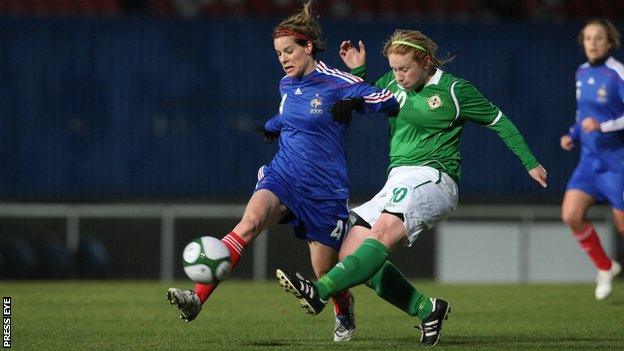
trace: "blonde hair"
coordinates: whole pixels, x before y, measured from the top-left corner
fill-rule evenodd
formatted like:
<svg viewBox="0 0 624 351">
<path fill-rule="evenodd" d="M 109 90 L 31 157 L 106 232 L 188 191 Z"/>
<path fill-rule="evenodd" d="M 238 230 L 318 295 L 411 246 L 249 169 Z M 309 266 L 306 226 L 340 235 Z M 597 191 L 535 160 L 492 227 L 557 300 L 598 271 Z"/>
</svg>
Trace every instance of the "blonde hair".
<svg viewBox="0 0 624 351">
<path fill-rule="evenodd" d="M 321 40 L 322 32 L 322 27 L 312 14 L 312 10 L 311 6 L 312 0 L 311 0 L 304 4 L 303 8 L 297 11 L 292 15 L 278 24 L 273 31 L 273 38 L 284 36 L 292 36 L 296 43 L 302 46 L 306 45 L 308 41 L 312 42 L 313 48 L 312 54 L 314 55 L 319 52 L 325 51 L 325 43 Z"/>
<path fill-rule="evenodd" d="M 414 30 L 404 30 L 398 29 L 388 38 L 384 45 L 383 53 L 386 57 L 391 54 L 396 54 L 401 55 L 412 54 L 414 60 L 422 64 L 424 63 L 426 57 L 430 56 L 430 61 L 433 67 L 439 68 L 454 58 L 447 55 L 446 59 L 441 59 L 436 56 L 436 54 L 438 47 L 436 43 L 421 32 Z"/>
<path fill-rule="evenodd" d="M 594 18 L 587 21 L 580 31 L 578 37 L 578 42 L 582 50 L 583 49 L 584 35 L 583 33 L 586 27 L 593 24 L 597 24 L 603 27 L 607 35 L 607 39 L 611 46 L 609 53 L 610 54 L 614 51 L 620 47 L 620 34 L 614 25 L 609 20 L 601 18 Z"/>
</svg>

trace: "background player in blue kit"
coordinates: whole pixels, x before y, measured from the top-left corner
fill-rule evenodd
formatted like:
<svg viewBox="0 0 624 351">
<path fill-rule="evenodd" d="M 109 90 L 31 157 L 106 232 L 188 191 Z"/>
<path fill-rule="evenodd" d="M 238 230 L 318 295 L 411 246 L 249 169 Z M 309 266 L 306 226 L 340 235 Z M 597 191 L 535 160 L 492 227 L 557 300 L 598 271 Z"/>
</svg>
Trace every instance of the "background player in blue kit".
<svg viewBox="0 0 624 351">
<path fill-rule="evenodd" d="M 562 219 L 572 229 L 574 236 L 582 248 L 589 256 L 598 270 L 595 294 L 596 299 L 601 300 L 609 296 L 612 290 L 612 280 L 621 270 L 620 265 L 608 257 L 603 248 L 593 226 L 586 218 L 587 209 L 595 202 L 608 202 L 612 208 L 615 226 L 620 234 L 624 236 L 624 66 L 610 55 L 620 46 L 620 35 L 612 23 L 604 19 L 593 19 L 588 21 L 581 31 L 578 40 L 583 49 L 588 61 L 580 66 L 576 73 L 576 95 L 577 103 L 576 122 L 570 129 L 570 133 L 561 137 L 561 147 L 566 150 L 571 150 L 577 143 L 581 144 L 580 160 L 568 184 L 562 206 Z"/>
<path fill-rule="evenodd" d="M 378 89 L 367 84 L 359 77 L 331 68 L 316 59 L 317 53 L 324 50 L 320 24 L 311 16 L 310 1 L 304 8 L 279 24 L 273 33 L 275 51 L 286 75 L 281 79 L 279 88 L 281 99 L 278 113 L 265 124 L 262 130 L 267 142 L 279 137 L 279 150 L 269 165 L 259 168 L 257 188 L 247 204 L 242 220 L 222 240 L 230 250 L 233 266 L 237 263 L 245 246 L 263 230 L 281 221 L 292 224 L 296 236 L 308 241 L 313 270 L 319 279 L 338 262 L 338 252 L 347 230 L 349 186 L 345 151 L 343 142 L 349 123 L 339 123 L 333 120 L 330 107 L 340 110 L 357 110 L 364 113 L 385 112 L 396 115 L 399 105 L 390 91 Z M 170 288 L 167 295 L 169 301 L 180 309 L 182 320 L 191 321 L 198 315 L 203 304 L 217 285 L 196 284 L 194 291 Z M 349 341 L 355 329 L 352 295 L 346 290 L 333 297 L 336 315 L 334 341 Z"/>
</svg>

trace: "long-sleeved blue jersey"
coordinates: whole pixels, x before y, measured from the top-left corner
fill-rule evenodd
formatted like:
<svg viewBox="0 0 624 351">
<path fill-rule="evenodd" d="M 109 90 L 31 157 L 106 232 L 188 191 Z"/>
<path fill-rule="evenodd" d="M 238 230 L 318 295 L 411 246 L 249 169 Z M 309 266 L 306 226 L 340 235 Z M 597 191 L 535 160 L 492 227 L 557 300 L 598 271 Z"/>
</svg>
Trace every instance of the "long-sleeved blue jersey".
<svg viewBox="0 0 624 351">
<path fill-rule="evenodd" d="M 356 97 L 364 97 L 364 113 L 398 110 L 398 104 L 391 92 L 387 90 L 381 90 L 366 83 L 359 77 L 331 68 L 319 61 L 315 70 L 302 78 L 284 77 L 280 83 L 280 91 L 281 101 L 278 114 L 264 124 L 267 131 L 280 132 L 279 143 L 279 150 L 270 164 L 270 168 L 286 181 L 301 191 L 301 194 L 314 199 L 346 199 L 349 195 L 349 186 L 344 139 L 348 124 L 340 124 L 332 120 L 329 109 L 337 100 Z"/>
<path fill-rule="evenodd" d="M 576 122 L 570 129 L 570 135 L 575 142 L 581 142 L 581 158 L 580 163 L 584 163 L 594 171 L 608 170 L 615 172 L 624 172 L 624 65 L 610 56 L 603 64 L 593 65 L 586 63 L 580 66 L 576 73 L 576 97 L 577 103 Z M 586 117 L 592 117 L 600 123 L 600 131 L 587 133 L 582 130 L 581 123 Z"/>
</svg>

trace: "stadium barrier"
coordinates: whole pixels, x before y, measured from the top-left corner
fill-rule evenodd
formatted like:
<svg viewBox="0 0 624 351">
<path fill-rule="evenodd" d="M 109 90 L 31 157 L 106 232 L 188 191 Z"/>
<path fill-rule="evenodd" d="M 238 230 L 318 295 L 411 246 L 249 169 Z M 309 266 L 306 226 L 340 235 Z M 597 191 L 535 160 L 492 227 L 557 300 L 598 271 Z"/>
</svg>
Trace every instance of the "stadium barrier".
<svg viewBox="0 0 624 351">
<path fill-rule="evenodd" d="M 451 218 L 434 229 L 435 235 L 423 234 L 413 249 L 393 252 L 393 260 L 411 277 L 435 278 L 446 282 L 467 281 L 582 281 L 594 278 L 591 267 L 560 220 L 560 207 L 551 205 L 461 205 Z M 120 253 L 111 255 L 126 271 L 121 274 L 112 274 L 111 278 L 156 278 L 167 281 L 184 277 L 176 259 L 186 242 L 193 237 L 208 234 L 220 237 L 235 224 L 245 210 L 242 204 L 213 204 L 197 205 L 175 204 L 46 204 L 0 203 L 0 238 L 11 239 L 19 236 L 18 223 L 22 228 L 36 221 L 42 221 L 37 230 L 44 233 L 42 238 L 53 232 L 63 237 L 69 251 L 74 253 L 78 250 L 82 237 L 102 226 L 100 238 L 117 247 Z M 291 264 L 301 266 L 307 258 L 305 245 L 295 244 L 287 226 L 276 226 L 257 238 L 246 254 L 252 258 L 239 266 L 242 270 L 249 269 L 249 275 L 240 277 L 261 281 L 267 279 L 269 269 L 273 267 L 270 258 L 277 257 Z M 607 249 L 613 253 L 615 249 L 615 235 L 610 222 L 610 213 L 605 206 L 596 206 L 588 215 L 594 222 Z M 136 221 L 133 226 L 114 226 L 124 220 Z M 187 220 L 223 221 L 212 225 L 207 222 L 187 223 Z M 140 268 L 143 262 L 157 273 L 150 275 L 149 269 Z M 132 233 L 139 232 L 133 244 Z M 206 227 L 217 231 L 206 233 Z"/>
<path fill-rule="evenodd" d="M 588 282 L 594 280 L 596 272 L 593 266 L 560 218 L 561 206 L 518 206 L 514 205 L 502 206 L 470 206 L 462 205 L 450 219 L 438 225 L 436 231 L 435 277 L 442 282 L 516 282 L 520 283 L 533 282 Z M 616 256 L 617 237 L 611 219 L 611 212 L 604 205 L 591 209 L 588 216 L 593 223 L 608 254 L 612 257 Z"/>
</svg>

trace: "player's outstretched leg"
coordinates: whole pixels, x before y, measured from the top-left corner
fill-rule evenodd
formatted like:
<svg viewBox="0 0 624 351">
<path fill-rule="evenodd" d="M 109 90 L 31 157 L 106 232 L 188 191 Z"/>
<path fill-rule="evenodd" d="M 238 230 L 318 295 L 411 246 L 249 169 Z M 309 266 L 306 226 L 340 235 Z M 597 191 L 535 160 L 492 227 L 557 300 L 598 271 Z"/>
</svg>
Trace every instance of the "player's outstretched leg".
<svg viewBox="0 0 624 351">
<path fill-rule="evenodd" d="M 606 270 L 599 270 L 596 277 L 596 281 L 597 285 L 595 291 L 595 298 L 598 300 L 602 300 L 607 298 L 611 294 L 612 290 L 612 285 L 614 277 L 618 275 L 621 271 L 621 267 L 618 262 L 612 261 L 610 269 Z"/>
<path fill-rule="evenodd" d="M 195 319 L 202 309 L 202 305 L 214 291 L 219 284 L 205 284 L 195 283 L 194 290 L 182 290 L 175 288 L 170 288 L 166 294 L 166 297 L 170 304 L 175 304 L 180 311 L 180 319 L 189 322 Z M 222 238 L 221 240 L 228 250 L 230 254 L 231 265 L 229 270 L 232 270 L 238 263 L 247 244 L 242 238 L 232 231 Z"/>
<path fill-rule="evenodd" d="M 298 273 L 292 274 L 280 269 L 276 269 L 276 276 L 280 284 L 284 287 L 286 291 L 291 293 L 299 299 L 302 307 L 306 313 L 314 315 L 320 313 L 325 306 L 327 301 L 321 299 L 319 295 L 318 290 L 314 284 L 310 279 L 304 277 Z"/>
<path fill-rule="evenodd" d="M 434 346 L 439 340 L 443 321 L 447 319 L 450 312 L 450 305 L 446 300 L 432 298 L 431 301 L 434 308 L 432 313 L 429 317 L 422 319 L 419 329 L 421 330 L 421 337 L 420 342 L 425 345 L 430 346 Z"/>
<path fill-rule="evenodd" d="M 169 288 L 166 297 L 170 304 L 176 305 L 180 313 L 180 319 L 184 320 L 185 322 L 189 322 L 195 319 L 200 312 L 202 308 L 202 304 L 199 298 L 195 292 L 191 290 L 182 290 L 175 288 Z"/>
<path fill-rule="evenodd" d="M 355 323 L 354 302 L 354 295 L 349 291 L 345 292 L 344 301 L 347 306 L 346 311 L 338 311 L 335 305 L 334 308 L 335 318 L 334 335 L 334 342 L 345 342 L 350 340 L 354 334 L 356 327 Z"/>
</svg>

